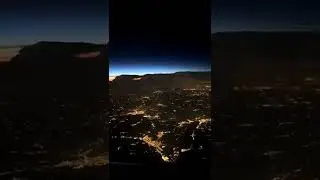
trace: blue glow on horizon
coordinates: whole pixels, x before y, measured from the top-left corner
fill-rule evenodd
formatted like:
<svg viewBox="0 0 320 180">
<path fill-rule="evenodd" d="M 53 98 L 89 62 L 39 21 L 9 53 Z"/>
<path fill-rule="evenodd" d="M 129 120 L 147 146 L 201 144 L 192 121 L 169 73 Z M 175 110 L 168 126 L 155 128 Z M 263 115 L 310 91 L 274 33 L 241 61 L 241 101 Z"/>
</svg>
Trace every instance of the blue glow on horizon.
<svg viewBox="0 0 320 180">
<path fill-rule="evenodd" d="M 211 57 L 209 53 L 208 57 L 189 57 L 173 56 L 169 56 L 147 57 L 149 56 L 141 57 L 109 57 L 109 76 L 117 76 L 126 74 L 127 75 L 143 75 L 148 74 L 173 73 L 181 71 L 211 71 Z M 194 60 L 194 58 L 198 58 L 200 60 Z M 204 61 L 205 58 L 208 61 Z"/>
<path fill-rule="evenodd" d="M 204 67 L 197 67 L 169 66 L 141 66 L 137 65 L 127 66 L 114 66 L 110 65 L 109 70 L 109 76 L 117 76 L 126 74 L 127 75 L 139 75 L 150 74 L 169 73 L 173 73 L 181 71 L 211 71 L 211 69 L 209 66 L 208 68 Z"/>
</svg>

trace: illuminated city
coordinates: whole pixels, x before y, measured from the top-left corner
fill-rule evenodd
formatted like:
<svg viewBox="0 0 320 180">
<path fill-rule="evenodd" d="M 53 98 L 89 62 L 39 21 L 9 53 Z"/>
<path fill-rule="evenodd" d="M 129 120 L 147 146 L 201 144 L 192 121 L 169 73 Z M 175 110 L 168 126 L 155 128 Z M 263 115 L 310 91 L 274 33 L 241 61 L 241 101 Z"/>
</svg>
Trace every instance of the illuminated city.
<svg viewBox="0 0 320 180">
<path fill-rule="evenodd" d="M 152 90 L 143 91 L 141 86 L 136 89 L 136 92 L 132 92 L 127 94 L 117 94 L 118 90 L 111 89 L 115 86 L 112 83 L 120 83 L 122 79 L 115 79 L 110 83 L 111 91 L 116 93 L 111 95 L 111 102 L 112 108 L 109 116 L 111 132 L 110 157 L 112 161 L 118 157 L 125 157 L 125 161 L 144 163 L 155 161 L 166 163 L 177 163 L 183 154 L 187 152 L 192 152 L 200 159 L 204 161 L 208 161 L 208 155 L 209 141 L 211 137 L 211 107 L 210 103 L 211 89 L 210 73 L 200 73 L 202 80 L 197 80 L 195 84 L 187 88 L 182 88 L 189 83 L 194 81 L 194 75 L 190 75 L 184 85 L 177 85 L 181 87 L 161 87 L 161 81 L 153 82 L 148 88 Z M 147 82 L 149 78 L 157 79 L 159 75 L 155 74 L 138 77 L 127 77 L 125 82 L 134 83 L 137 81 L 143 81 Z M 168 79 L 175 77 L 184 76 L 184 73 L 178 74 L 167 74 L 159 78 Z M 135 85 L 130 86 L 134 89 Z"/>
<path fill-rule="evenodd" d="M 212 172 L 212 178 L 219 179 L 241 179 L 254 180 L 259 179 L 282 180 L 311 179 L 319 179 L 319 164 L 320 160 L 319 147 L 319 118 L 320 98 L 319 53 L 318 49 L 320 41 L 319 33 L 299 32 L 234 32 L 234 33 L 213 34 L 213 43 L 225 43 L 223 48 L 212 48 L 216 61 L 215 72 L 220 71 L 215 75 L 220 78 L 216 85 L 213 107 L 215 116 L 213 149 L 216 157 L 213 161 Z M 235 52 L 226 55 L 226 50 Z M 245 48 L 241 49 L 245 43 Z M 304 44 L 302 49 L 301 44 Z"/>
</svg>

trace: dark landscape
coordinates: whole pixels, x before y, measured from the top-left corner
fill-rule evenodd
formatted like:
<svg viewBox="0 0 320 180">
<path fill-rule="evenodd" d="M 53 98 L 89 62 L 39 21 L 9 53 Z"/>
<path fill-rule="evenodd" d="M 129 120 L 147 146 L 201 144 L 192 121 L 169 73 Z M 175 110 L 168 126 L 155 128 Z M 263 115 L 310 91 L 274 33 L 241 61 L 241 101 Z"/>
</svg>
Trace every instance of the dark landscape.
<svg viewBox="0 0 320 180">
<path fill-rule="evenodd" d="M 110 88 L 110 100 L 111 108 L 109 116 L 111 133 L 110 146 L 110 178 L 115 179 L 135 178 L 144 179 L 187 179 L 204 179 L 209 178 L 210 149 L 211 129 L 211 72 L 179 72 L 171 74 L 149 74 L 140 76 L 134 75 L 122 75 L 109 82 Z"/>
<path fill-rule="evenodd" d="M 108 142 L 107 109 L 108 87 L 107 81 L 108 77 L 106 68 L 108 68 L 107 53 L 107 45 L 101 44 L 52 42 L 39 42 L 32 45 L 22 47 L 18 54 L 11 59 L 0 64 L 0 104 L 1 108 L 0 115 L 0 131 L 1 135 L 0 156 L 0 179 L 18 178 L 27 179 L 106 179 L 108 175 L 107 165 L 108 157 Z"/>
<path fill-rule="evenodd" d="M 225 32 L 212 34 L 213 80 L 215 87 L 213 91 L 213 106 L 214 120 L 213 127 L 214 133 L 213 138 L 212 179 L 231 179 L 274 180 L 319 179 L 320 145 L 319 132 L 320 124 L 318 111 L 320 103 L 320 48 L 320 33 L 311 32 Z"/>
</svg>

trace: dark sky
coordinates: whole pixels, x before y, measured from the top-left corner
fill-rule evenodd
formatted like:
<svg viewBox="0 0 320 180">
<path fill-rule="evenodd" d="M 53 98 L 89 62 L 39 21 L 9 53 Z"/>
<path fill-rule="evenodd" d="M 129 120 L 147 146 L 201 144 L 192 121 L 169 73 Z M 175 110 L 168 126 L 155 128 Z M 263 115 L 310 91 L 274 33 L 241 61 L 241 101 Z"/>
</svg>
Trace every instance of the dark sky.
<svg viewBox="0 0 320 180">
<path fill-rule="evenodd" d="M 57 0 L 13 0 L 2 2 L 0 8 L 0 22 L 1 26 L 0 31 L 0 45 L 19 45 L 30 44 L 39 41 L 76 41 L 104 43 L 108 40 L 108 22 L 109 4 L 108 0 L 93 0 L 87 1 L 63 0 L 65 1 Z"/>
<path fill-rule="evenodd" d="M 210 18 L 211 16 L 210 1 L 160 0 L 138 0 L 134 1 L 130 0 L 110 0 L 110 43 L 109 47 L 110 75 L 129 74 L 166 73 L 181 71 L 197 71 L 210 70 L 211 64 L 211 23 Z"/>
<path fill-rule="evenodd" d="M 213 0 L 211 5 L 212 9 L 212 23 L 211 27 L 213 32 L 234 31 L 267 31 L 308 30 L 306 31 L 315 30 L 320 30 L 319 21 L 320 23 L 320 14 L 318 2 L 310 0 L 299 0 L 295 1 L 283 0 Z"/>
<path fill-rule="evenodd" d="M 157 72 L 164 71 L 209 69 L 211 62 L 211 32 L 252 30 L 256 31 L 289 30 L 319 30 L 320 12 L 316 1 L 306 0 L 300 2 L 284 0 L 262 0 L 258 1 L 250 0 L 219 0 L 209 1 L 161 0 L 92 0 L 88 1 L 62 0 L 12 0 L 0 4 L 0 45 L 17 45 L 33 43 L 40 40 L 53 41 L 78 41 L 102 43 L 107 41 L 111 38 L 109 47 L 110 73 L 119 74 L 132 72 L 136 74 Z M 112 10 L 109 18 L 109 5 Z"/>
</svg>

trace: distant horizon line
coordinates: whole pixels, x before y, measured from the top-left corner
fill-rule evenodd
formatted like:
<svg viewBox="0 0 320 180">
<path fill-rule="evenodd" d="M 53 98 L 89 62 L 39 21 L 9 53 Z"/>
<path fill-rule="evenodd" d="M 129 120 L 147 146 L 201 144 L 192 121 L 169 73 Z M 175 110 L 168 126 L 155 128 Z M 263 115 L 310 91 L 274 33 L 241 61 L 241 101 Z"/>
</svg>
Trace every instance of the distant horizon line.
<svg viewBox="0 0 320 180">
<path fill-rule="evenodd" d="M 126 76 L 138 76 L 153 75 L 160 75 L 158 74 L 164 75 L 169 74 L 184 73 L 190 73 L 205 72 L 211 72 L 211 70 L 206 70 L 200 71 L 201 70 L 197 71 L 178 71 L 170 73 L 148 73 L 140 75 L 138 74 L 128 74 L 112 75 L 108 77 Z"/>
<path fill-rule="evenodd" d="M 309 30 L 305 29 L 290 29 L 292 30 L 285 29 L 283 30 L 280 29 L 276 30 L 233 30 L 215 31 L 211 31 L 211 34 L 224 33 L 240 33 L 249 32 L 268 33 L 286 32 L 290 33 L 297 32 L 295 33 L 301 32 L 301 33 L 305 32 L 312 33 L 320 33 L 320 30 L 312 29 Z M 0 44 L 0 48 L 14 48 L 27 46 L 35 44 L 41 42 L 52 42 L 71 43 L 79 43 L 94 44 L 105 45 L 109 43 L 109 40 L 106 40 L 106 42 L 99 42 L 81 41 L 63 41 L 45 40 L 39 40 L 31 43 L 21 44 Z"/>
<path fill-rule="evenodd" d="M 302 32 L 315 33 L 320 33 L 320 30 L 227 30 L 223 31 L 212 31 L 211 34 L 222 33 L 233 33 L 250 32 L 267 33 L 275 33 L 279 32 L 284 33 L 286 32 L 291 33 L 297 32 L 300 33 L 298 32 L 304 33 Z"/>
<path fill-rule="evenodd" d="M 15 48 L 28 46 L 43 42 L 54 43 L 79 43 L 90 44 L 103 45 L 107 45 L 109 41 L 107 41 L 104 43 L 93 42 L 85 41 L 58 41 L 42 40 L 38 40 L 40 41 L 36 41 L 32 43 L 24 44 L 15 44 L 17 45 L 10 44 L 12 45 L 6 44 L 0 44 L 0 48 Z"/>
<path fill-rule="evenodd" d="M 254 32 L 269 33 L 286 32 L 290 33 L 295 32 L 301 32 L 316 33 L 320 33 L 320 30 L 312 29 L 285 29 L 283 30 L 280 29 L 276 30 L 233 30 L 215 31 L 211 31 L 211 34 L 224 33 L 233 33 L 250 32 Z M 41 42 L 52 42 L 71 43 L 79 43 L 96 44 L 108 44 L 110 40 L 106 40 L 106 42 L 99 42 L 81 41 L 63 41 L 45 40 L 39 40 L 31 43 L 21 44 L 0 44 L 0 48 L 11 48 L 22 47 L 32 45 Z"/>
</svg>

